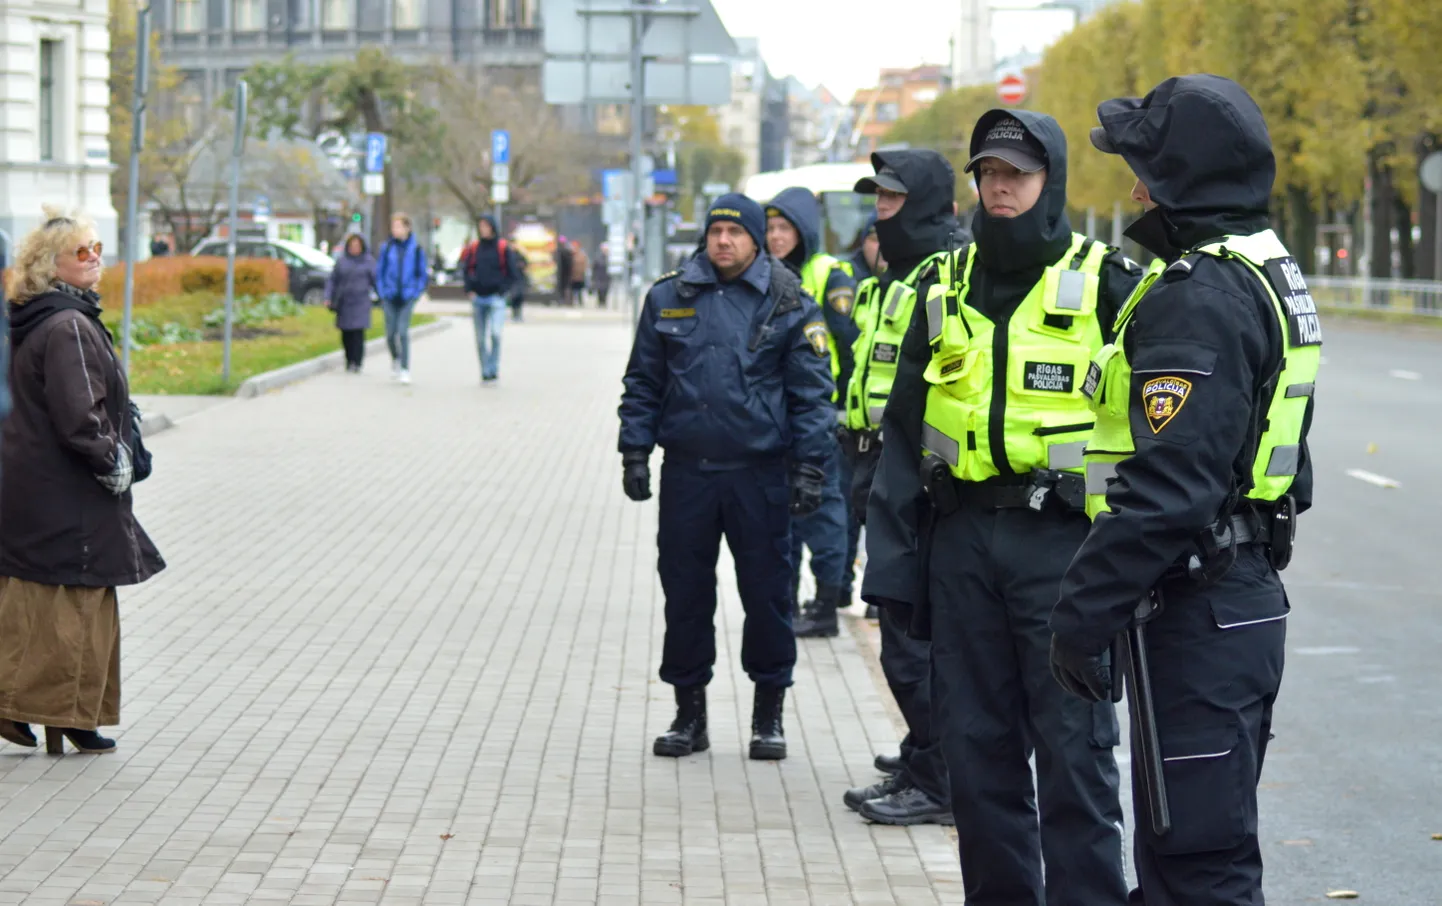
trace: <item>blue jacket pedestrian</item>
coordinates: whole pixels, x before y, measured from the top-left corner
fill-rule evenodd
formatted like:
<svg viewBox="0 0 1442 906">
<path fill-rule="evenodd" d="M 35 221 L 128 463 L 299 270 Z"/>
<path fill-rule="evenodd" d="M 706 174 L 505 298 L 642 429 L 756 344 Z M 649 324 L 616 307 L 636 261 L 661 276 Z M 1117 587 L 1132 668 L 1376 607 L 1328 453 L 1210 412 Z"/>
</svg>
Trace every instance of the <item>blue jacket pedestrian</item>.
<svg viewBox="0 0 1442 906">
<path fill-rule="evenodd" d="M 378 258 L 377 287 L 380 298 L 384 301 L 399 305 L 408 304 L 419 298 L 426 290 L 429 280 L 429 267 L 426 253 L 406 222 L 404 239 L 393 237 L 385 243 Z"/>
</svg>

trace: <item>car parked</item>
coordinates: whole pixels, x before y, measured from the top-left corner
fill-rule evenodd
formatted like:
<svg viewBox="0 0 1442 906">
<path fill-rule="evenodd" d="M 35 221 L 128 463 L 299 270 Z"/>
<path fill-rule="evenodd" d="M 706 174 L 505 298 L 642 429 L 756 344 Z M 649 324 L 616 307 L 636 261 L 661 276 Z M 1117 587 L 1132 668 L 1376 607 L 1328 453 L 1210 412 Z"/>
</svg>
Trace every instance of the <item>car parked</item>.
<svg viewBox="0 0 1442 906">
<path fill-rule="evenodd" d="M 287 266 L 289 273 L 289 291 L 296 300 L 309 305 L 323 305 L 327 280 L 334 266 L 334 260 L 324 253 L 299 243 L 286 240 L 268 240 L 241 236 L 236 242 L 236 258 L 259 258 L 280 260 Z M 192 250 L 192 254 L 225 257 L 227 253 L 227 240 L 222 237 L 203 240 Z"/>
</svg>

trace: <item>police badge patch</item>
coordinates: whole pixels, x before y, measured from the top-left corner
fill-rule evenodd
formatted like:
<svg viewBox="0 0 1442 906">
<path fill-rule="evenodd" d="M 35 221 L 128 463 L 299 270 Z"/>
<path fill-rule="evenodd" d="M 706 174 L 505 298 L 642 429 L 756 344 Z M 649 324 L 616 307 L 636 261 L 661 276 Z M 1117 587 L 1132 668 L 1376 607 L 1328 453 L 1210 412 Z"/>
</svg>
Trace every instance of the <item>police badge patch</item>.
<svg viewBox="0 0 1442 906">
<path fill-rule="evenodd" d="M 1142 388 L 1142 398 L 1148 422 L 1154 434 L 1158 433 L 1171 421 L 1184 405 L 1193 386 L 1190 381 L 1174 376 L 1166 376 L 1147 381 Z"/>
<path fill-rule="evenodd" d="M 804 328 L 804 335 L 816 354 L 820 357 L 827 357 L 829 353 L 828 343 L 829 335 L 823 322 L 817 321 L 807 324 Z"/>
<path fill-rule="evenodd" d="M 831 291 L 827 295 L 827 302 L 835 311 L 844 316 L 850 317 L 854 302 L 854 291 L 849 287 L 841 287 Z"/>
</svg>

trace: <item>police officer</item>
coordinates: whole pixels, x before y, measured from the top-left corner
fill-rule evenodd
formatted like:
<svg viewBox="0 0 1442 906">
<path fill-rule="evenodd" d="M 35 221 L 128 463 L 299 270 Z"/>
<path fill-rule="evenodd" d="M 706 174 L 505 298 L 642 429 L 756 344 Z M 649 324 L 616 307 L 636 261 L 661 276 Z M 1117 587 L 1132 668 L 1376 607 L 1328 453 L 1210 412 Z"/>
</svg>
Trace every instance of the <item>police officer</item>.
<svg viewBox="0 0 1442 906">
<path fill-rule="evenodd" d="M 860 283 L 869 277 L 878 275 L 886 266 L 880 251 L 880 245 L 876 230 L 877 217 L 874 211 L 869 213 L 855 242 L 855 246 L 848 260 L 852 269 L 852 275 L 857 282 L 859 292 Z"/>
<path fill-rule="evenodd" d="M 1088 698 L 1105 697 L 1110 673 L 1101 668 L 1102 654 L 1144 597 L 1155 614 L 1144 631 L 1172 829 L 1160 836 L 1151 824 L 1134 734 L 1132 759 L 1137 808 L 1135 859 L 1141 897 L 1147 906 L 1203 906 L 1262 903 L 1256 791 L 1281 676 L 1288 600 L 1277 572 L 1289 559 L 1295 516 L 1312 503 L 1312 473 L 1306 443 L 1321 345 L 1320 325 L 1298 265 L 1267 225 L 1276 164 L 1262 111 L 1239 85 L 1218 76 L 1196 75 L 1167 79 L 1144 98 L 1120 98 L 1101 103 L 1092 142 L 1104 152 L 1120 154 L 1138 178 L 1132 195 L 1146 210 L 1127 234 L 1160 257 L 1122 312 L 1115 344 L 1104 348 L 1088 381 L 1098 418 L 1085 458 L 1091 531 L 1066 573 L 1051 623 L 1058 680 Z"/>
<path fill-rule="evenodd" d="M 786 755 L 781 709 L 797 655 L 790 617 L 790 516 L 810 514 L 820 504 L 834 428 L 826 330 L 820 311 L 785 265 L 764 253 L 765 216 L 758 203 L 740 194 L 727 194 L 715 201 L 706 218 L 705 246 L 679 272 L 662 278 L 646 296 L 627 370 L 620 409 L 624 491 L 634 501 L 650 498 L 649 454 L 656 445 L 663 448 L 658 537 L 659 573 L 665 597 L 666 626 L 660 678 L 675 687 L 677 715 L 669 731 L 654 741 L 655 755 L 682 756 L 709 748 L 705 691 L 715 660 L 716 563 L 723 534 L 732 552 L 745 616 L 740 660 L 755 686 L 750 758 L 779 759 Z"/>
<path fill-rule="evenodd" d="M 875 225 L 880 251 L 890 266 L 878 276 L 861 281 L 855 315 L 861 334 L 854 347 L 857 364 L 846 393 L 846 424 L 843 447 L 857 464 L 852 501 L 863 517 L 881 444 L 881 417 L 893 383 L 902 338 L 911 320 L 919 285 L 934 280 L 937 262 L 970 237 L 959 225 L 954 214 L 955 175 L 948 161 L 933 151 L 878 152 L 871 159 L 877 175 L 859 180 L 854 190 L 877 197 Z M 885 824 L 953 823 L 949 784 L 938 728 L 934 725 L 929 642 L 909 637 L 901 614 L 894 608 L 883 608 L 880 614 L 881 664 L 889 687 L 908 725 L 897 759 L 878 754 L 875 766 L 892 775 L 878 784 L 849 790 L 842 800 L 869 820 Z"/>
<path fill-rule="evenodd" d="M 1050 675 L 1048 621 L 1063 571 L 1087 533 L 1080 456 L 1094 419 L 1080 388 L 1091 358 L 1103 345 L 1111 320 L 1138 279 L 1137 269 L 1105 245 L 1072 232 L 1065 210 L 1067 149 L 1063 133 L 1051 116 L 1024 111 L 990 110 L 971 133 L 969 171 L 973 172 L 982 202 L 972 223 L 974 242 L 940 262 L 936 284 L 917 302 L 883 420 L 885 442 L 868 510 L 868 560 L 863 596 L 912 611 L 912 631 L 931 634 L 933 675 L 969 906 L 1055 903 L 1113 906 L 1124 902 L 1116 718 L 1111 702 L 1089 704 L 1067 694 Z M 1035 753 L 1036 791 L 1027 758 Z"/>
<path fill-rule="evenodd" d="M 767 250 L 800 276 L 804 291 L 820 303 L 830 339 L 828 346 L 830 370 L 838 391 L 832 395 L 839 405 L 840 389 L 850 377 L 853 363 L 851 346 L 859 332 L 851 318 L 855 289 L 848 265 L 821 251 L 819 204 L 810 190 L 796 186 L 782 191 L 767 206 Z M 816 596 L 802 607 L 794 626 L 796 637 L 828 637 L 838 635 L 837 606 L 849 606 L 851 598 L 850 578 L 856 550 L 848 545 L 848 507 L 842 489 L 850 474 L 834 444 L 826 466 L 827 476 L 822 503 L 814 514 L 794 520 L 792 533 L 793 589 L 798 590 L 803 544 L 812 551 L 811 566 L 816 585 Z"/>
</svg>

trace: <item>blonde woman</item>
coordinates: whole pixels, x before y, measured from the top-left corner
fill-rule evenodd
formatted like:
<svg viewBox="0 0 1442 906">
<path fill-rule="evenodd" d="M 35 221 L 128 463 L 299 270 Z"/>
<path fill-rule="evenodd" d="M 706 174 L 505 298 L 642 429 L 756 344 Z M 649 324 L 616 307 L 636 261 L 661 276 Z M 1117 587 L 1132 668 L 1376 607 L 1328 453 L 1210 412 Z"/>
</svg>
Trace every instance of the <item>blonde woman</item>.
<svg viewBox="0 0 1442 906">
<path fill-rule="evenodd" d="M 48 751 L 58 755 L 65 739 L 83 753 L 113 752 L 116 743 L 96 731 L 119 723 L 120 686 L 117 586 L 140 583 L 164 568 L 164 562 L 133 516 L 130 485 L 137 476 L 132 452 L 140 449 L 126 381 L 109 334 L 100 320 L 101 245 L 89 220 L 46 210 L 46 221 L 22 241 L 9 275 L 12 411 L 0 435 L 0 738 L 24 747 L 38 744 L 30 723 L 45 726 Z"/>
</svg>

